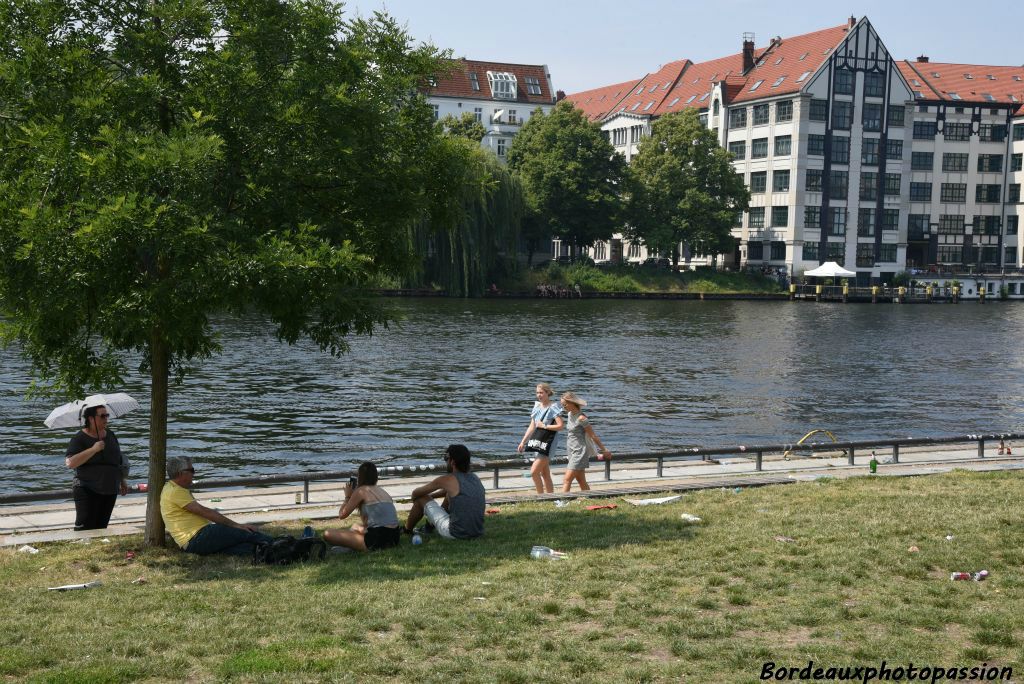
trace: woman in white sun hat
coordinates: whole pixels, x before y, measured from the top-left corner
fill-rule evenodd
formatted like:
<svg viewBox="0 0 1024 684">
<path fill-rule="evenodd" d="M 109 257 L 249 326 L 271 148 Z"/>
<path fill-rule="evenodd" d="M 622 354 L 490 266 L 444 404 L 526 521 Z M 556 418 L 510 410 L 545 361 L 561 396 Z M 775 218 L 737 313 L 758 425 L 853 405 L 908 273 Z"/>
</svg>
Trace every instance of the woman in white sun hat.
<svg viewBox="0 0 1024 684">
<path fill-rule="evenodd" d="M 594 431 L 587 416 L 582 413 L 582 408 L 588 405 L 586 401 L 572 392 L 566 392 L 561 397 L 561 404 L 566 413 L 565 431 L 568 460 L 563 482 L 562 492 L 570 492 L 573 479 L 579 483 L 581 490 L 591 489 L 586 480 L 586 471 L 591 457 L 598 458 L 598 452 L 609 460 L 613 455 L 603 444 Z"/>
</svg>

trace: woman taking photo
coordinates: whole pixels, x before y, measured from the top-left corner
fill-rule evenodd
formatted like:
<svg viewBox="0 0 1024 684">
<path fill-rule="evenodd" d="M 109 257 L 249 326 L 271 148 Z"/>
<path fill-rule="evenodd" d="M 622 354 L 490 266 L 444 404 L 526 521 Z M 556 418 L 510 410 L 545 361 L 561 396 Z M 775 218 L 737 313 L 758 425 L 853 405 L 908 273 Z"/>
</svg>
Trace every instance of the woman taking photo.
<svg viewBox="0 0 1024 684">
<path fill-rule="evenodd" d="M 561 396 L 561 403 L 566 413 L 566 438 L 568 461 L 564 477 L 562 492 L 570 492 L 573 479 L 578 482 L 581 490 L 589 490 L 590 487 L 586 480 L 586 471 L 591 457 L 597 458 L 598 451 L 607 459 L 611 459 L 612 455 L 604 446 L 592 428 L 586 415 L 580 410 L 587 405 L 586 401 L 571 392 L 567 392 Z"/>
<path fill-rule="evenodd" d="M 128 462 L 121 452 L 117 438 L 106 426 L 111 415 L 106 405 L 86 407 L 83 412 L 84 426 L 71 440 L 67 448 L 65 463 L 68 468 L 74 469 L 73 494 L 76 510 L 75 530 L 102 529 L 107 528 L 118 493 L 125 495 L 129 491 L 126 480 L 129 470 Z"/>
<path fill-rule="evenodd" d="M 550 471 L 550 452 L 553 445 L 555 434 L 545 435 L 546 441 L 533 434 L 536 429 L 546 430 L 555 433 L 563 429 L 564 422 L 561 416 L 562 407 L 552 401 L 553 389 L 549 384 L 541 382 L 535 388 L 536 400 L 531 411 L 530 423 L 516 451 L 521 453 L 525 450 L 534 452 L 536 456 L 531 468 L 531 474 L 537 493 L 553 493 L 553 483 Z"/>
<path fill-rule="evenodd" d="M 378 474 L 376 466 L 371 462 L 365 462 L 359 466 L 356 486 L 353 490 L 351 483 L 346 484 L 345 490 L 346 498 L 339 512 L 339 518 L 344 520 L 358 508 L 363 524 L 354 525 L 348 530 L 327 530 L 324 534 L 324 540 L 333 545 L 348 548 L 362 552 L 390 548 L 398 545 L 400 537 L 400 529 L 396 510 L 392 498 L 385 490 L 377 486 Z"/>
</svg>

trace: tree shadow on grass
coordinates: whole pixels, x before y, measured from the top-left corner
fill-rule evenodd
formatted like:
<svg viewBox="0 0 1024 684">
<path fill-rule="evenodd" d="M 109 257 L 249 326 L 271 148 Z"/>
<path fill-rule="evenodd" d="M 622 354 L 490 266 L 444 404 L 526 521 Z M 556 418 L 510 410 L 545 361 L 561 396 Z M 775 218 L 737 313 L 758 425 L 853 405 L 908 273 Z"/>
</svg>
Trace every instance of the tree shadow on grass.
<svg viewBox="0 0 1024 684">
<path fill-rule="evenodd" d="M 501 515 L 486 518 L 484 537 L 473 540 L 448 540 L 429 535 L 421 546 L 413 546 L 408 536 L 403 536 L 399 547 L 371 553 L 329 554 L 323 562 L 283 566 L 252 566 L 249 560 L 214 556 L 199 557 L 168 552 L 167 557 L 153 560 L 173 573 L 175 565 L 180 568 L 182 582 L 242 580 L 256 584 L 284 579 L 296 568 L 316 568 L 315 583 L 330 584 L 371 580 L 387 581 L 481 573 L 508 561 L 527 559 L 533 545 L 543 545 L 571 554 L 581 552 L 664 542 L 688 542 L 700 529 L 678 521 L 675 515 L 653 521 L 630 506 L 617 510 L 589 512 L 581 508 L 546 510 L 516 510 L 507 506 Z M 298 534 L 296 529 L 267 527 L 267 534 Z"/>
</svg>

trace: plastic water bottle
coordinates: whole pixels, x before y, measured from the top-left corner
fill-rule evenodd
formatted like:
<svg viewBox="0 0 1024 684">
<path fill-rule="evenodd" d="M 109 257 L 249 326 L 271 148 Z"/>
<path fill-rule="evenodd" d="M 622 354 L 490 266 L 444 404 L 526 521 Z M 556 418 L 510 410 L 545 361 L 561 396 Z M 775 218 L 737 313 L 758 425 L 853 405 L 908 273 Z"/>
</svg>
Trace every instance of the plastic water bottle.
<svg viewBox="0 0 1024 684">
<path fill-rule="evenodd" d="M 305 526 L 303 531 L 302 538 L 314 538 L 315 534 L 313 527 L 309 525 Z"/>
<path fill-rule="evenodd" d="M 548 547 L 542 546 L 534 546 L 531 551 L 531 557 L 534 559 L 546 559 L 551 557 L 552 553 L 552 549 Z"/>
<path fill-rule="evenodd" d="M 418 533 L 413 533 L 411 540 L 411 544 L 415 546 L 416 545 L 421 545 L 423 542 L 422 536 Z"/>
</svg>

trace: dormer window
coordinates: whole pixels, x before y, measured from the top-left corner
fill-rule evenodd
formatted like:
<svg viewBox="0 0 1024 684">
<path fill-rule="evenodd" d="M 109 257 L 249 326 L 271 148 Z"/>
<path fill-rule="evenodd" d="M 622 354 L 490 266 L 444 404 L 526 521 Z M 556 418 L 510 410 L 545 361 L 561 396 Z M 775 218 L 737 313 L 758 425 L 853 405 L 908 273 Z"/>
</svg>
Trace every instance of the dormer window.
<svg viewBox="0 0 1024 684">
<path fill-rule="evenodd" d="M 507 72 L 496 72 L 488 71 L 487 76 L 492 95 L 495 99 L 505 99 L 514 100 L 517 96 L 517 79 L 514 74 Z"/>
<path fill-rule="evenodd" d="M 469 72 L 469 78 L 471 85 L 473 91 L 480 91 L 480 85 L 478 75 L 476 72 Z"/>
</svg>

